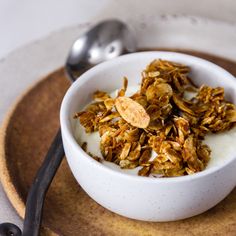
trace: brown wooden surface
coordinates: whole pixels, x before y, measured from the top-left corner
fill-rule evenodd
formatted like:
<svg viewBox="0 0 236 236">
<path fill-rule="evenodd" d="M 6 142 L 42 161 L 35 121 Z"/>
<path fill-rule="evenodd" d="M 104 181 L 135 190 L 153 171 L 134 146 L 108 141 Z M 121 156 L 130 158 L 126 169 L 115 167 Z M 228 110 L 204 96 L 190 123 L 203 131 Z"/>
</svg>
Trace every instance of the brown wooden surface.
<svg viewBox="0 0 236 236">
<path fill-rule="evenodd" d="M 153 235 L 162 236 L 179 235 L 183 236 L 188 235 L 223 235 L 236 236 L 236 189 L 224 200 L 214 208 L 201 215 L 188 219 L 176 222 L 158 223 L 142 222 L 128 219 L 117 215 L 103 208 L 96 203 L 82 190 L 73 177 L 65 160 L 64 160 L 51 186 L 47 195 L 44 211 L 44 217 L 43 224 L 48 228 L 42 230 L 41 235 L 62 235 L 66 236 L 89 235 L 103 235 L 142 236 Z M 56 132 L 59 126 L 59 108 L 64 94 L 69 86 L 69 82 L 65 78 L 63 69 L 59 69 L 39 82 L 21 97 L 6 119 L 1 131 L 0 162 L 0 173 L 2 182 L 5 190 L 13 205 L 22 217 L 24 214 L 24 205 L 28 190 L 32 182 L 33 178 L 43 159 L 52 139 Z M 218 64 L 225 68 L 236 76 L 236 62 L 232 62 L 222 58 L 198 52 L 186 52 L 204 58 L 205 58 Z"/>
</svg>

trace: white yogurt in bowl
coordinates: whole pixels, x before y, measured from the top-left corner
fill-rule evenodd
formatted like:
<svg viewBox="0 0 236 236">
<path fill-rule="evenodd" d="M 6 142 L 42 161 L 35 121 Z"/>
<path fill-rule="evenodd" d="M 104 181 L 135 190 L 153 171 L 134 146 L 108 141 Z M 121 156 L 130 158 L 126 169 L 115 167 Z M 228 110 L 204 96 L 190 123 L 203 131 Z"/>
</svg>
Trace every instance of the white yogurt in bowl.
<svg viewBox="0 0 236 236">
<path fill-rule="evenodd" d="M 236 127 L 235 127 L 231 129 L 232 130 L 222 132 L 222 133 L 213 134 L 209 134 L 205 136 L 204 143 L 205 143 L 210 147 L 211 151 L 211 158 L 206 168 L 207 169 L 214 167 L 220 166 L 225 162 L 233 158 L 236 154 Z"/>
<path fill-rule="evenodd" d="M 236 152 L 236 126 L 230 130 L 215 134 L 207 134 L 203 142 L 209 146 L 211 150 L 211 157 L 209 162 L 206 167 L 206 169 L 219 166 L 234 156 Z M 114 170 L 127 174 L 134 175 L 138 175 L 138 172 L 142 167 L 139 166 L 133 169 L 123 169 L 118 165 L 104 160 L 100 150 L 100 137 L 98 131 L 90 133 L 86 133 L 84 127 L 80 123 L 78 118 L 76 124 L 75 133 L 75 137 L 79 145 L 82 145 L 83 143 L 87 143 L 87 151 L 92 154 L 102 159 L 102 164 Z M 126 96 L 131 96 L 139 90 L 140 86 L 128 86 L 126 93 Z M 185 98 L 190 99 L 196 94 L 194 93 L 185 92 Z M 115 90 L 109 94 L 112 98 L 116 97 L 118 90 Z M 153 150 L 151 159 L 156 157 L 157 155 Z M 152 177 L 152 175 L 149 176 Z"/>
</svg>

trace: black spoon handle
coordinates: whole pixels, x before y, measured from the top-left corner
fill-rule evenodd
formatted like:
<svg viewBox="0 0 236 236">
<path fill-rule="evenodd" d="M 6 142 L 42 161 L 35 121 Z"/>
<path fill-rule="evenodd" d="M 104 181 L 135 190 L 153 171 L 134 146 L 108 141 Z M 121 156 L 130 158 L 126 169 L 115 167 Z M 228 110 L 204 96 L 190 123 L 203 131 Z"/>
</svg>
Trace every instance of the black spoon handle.
<svg viewBox="0 0 236 236">
<path fill-rule="evenodd" d="M 64 151 L 62 142 L 61 131 L 59 130 L 39 170 L 38 171 L 33 183 L 29 191 L 27 198 L 25 215 L 23 229 L 23 233 L 21 233 L 20 229 L 15 225 L 7 223 L 0 224 L 0 236 L 38 236 L 41 223 L 43 206 L 46 193 L 55 175 L 57 170 L 61 163 L 64 156 Z"/>
</svg>

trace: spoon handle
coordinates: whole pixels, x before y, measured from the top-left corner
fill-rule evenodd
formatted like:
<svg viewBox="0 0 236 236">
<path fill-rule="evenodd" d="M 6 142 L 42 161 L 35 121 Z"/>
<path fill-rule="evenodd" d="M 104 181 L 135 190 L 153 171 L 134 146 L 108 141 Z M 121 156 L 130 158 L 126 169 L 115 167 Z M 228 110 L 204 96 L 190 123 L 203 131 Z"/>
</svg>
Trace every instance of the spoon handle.
<svg viewBox="0 0 236 236">
<path fill-rule="evenodd" d="M 19 235 L 26 236 L 38 236 L 41 223 L 43 206 L 46 193 L 55 175 L 57 170 L 61 163 L 64 156 L 64 151 L 62 142 L 61 131 L 59 130 L 51 145 L 49 150 L 40 168 L 37 173 L 33 183 L 29 191 L 27 198 L 25 213 L 24 223 L 23 228 L 23 232 L 22 234 L 17 226 L 9 223 L 0 224 L 0 236 L 21 236 Z"/>
</svg>

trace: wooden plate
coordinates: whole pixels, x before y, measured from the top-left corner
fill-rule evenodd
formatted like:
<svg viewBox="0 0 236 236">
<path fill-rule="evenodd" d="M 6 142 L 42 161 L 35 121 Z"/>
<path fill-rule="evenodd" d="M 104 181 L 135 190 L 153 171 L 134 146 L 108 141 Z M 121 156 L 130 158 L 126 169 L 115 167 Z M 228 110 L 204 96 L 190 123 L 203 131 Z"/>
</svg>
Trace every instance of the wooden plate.
<svg viewBox="0 0 236 236">
<path fill-rule="evenodd" d="M 215 207 L 203 214 L 192 218 L 175 222 L 159 223 L 142 222 L 129 219 L 119 216 L 105 209 L 92 200 L 80 187 L 73 177 L 65 160 L 64 160 L 48 192 L 44 209 L 43 223 L 44 227 L 41 232 L 41 235 L 63 235 L 67 236 L 74 235 L 122 235 L 127 236 L 168 235 L 236 235 L 236 189 L 234 189 L 228 197 Z M 62 98 L 69 86 L 69 82 L 65 78 L 63 68 L 58 70 L 47 76 L 26 92 L 17 102 L 5 120 L 1 133 L 0 158 L 0 174 L 2 183 L 9 198 L 15 208 L 21 217 L 23 217 L 27 193 L 34 177 L 42 161 L 59 126 L 59 109 Z M 236 76 L 236 63 L 219 57 L 198 52 L 185 51 L 185 53 L 196 55 L 214 62 L 225 68 Z"/>
</svg>

